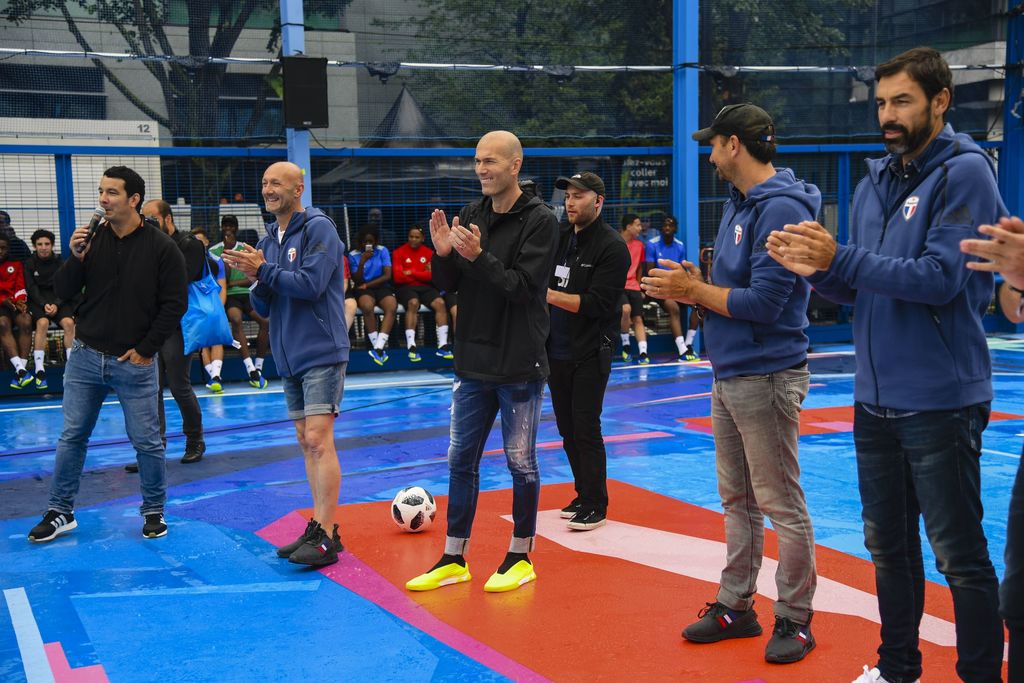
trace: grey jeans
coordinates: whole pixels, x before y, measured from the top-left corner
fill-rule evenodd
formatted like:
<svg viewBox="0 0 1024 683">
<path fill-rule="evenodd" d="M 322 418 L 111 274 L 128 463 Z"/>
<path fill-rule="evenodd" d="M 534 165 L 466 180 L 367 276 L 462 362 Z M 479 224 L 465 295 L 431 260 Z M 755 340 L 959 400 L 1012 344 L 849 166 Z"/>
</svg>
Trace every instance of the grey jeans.
<svg viewBox="0 0 1024 683">
<path fill-rule="evenodd" d="M 718 483 L 725 517 L 727 563 L 722 572 L 718 601 L 735 610 L 751 609 L 763 555 L 765 514 L 770 519 L 778 536 L 779 560 L 776 576 L 778 599 L 775 605 L 775 614 L 805 625 L 809 621 L 816 582 L 813 532 L 799 478 L 800 470 L 798 460 L 799 414 L 808 389 L 810 375 L 806 367 L 761 375 L 714 380 L 712 396 L 712 423 L 715 440 Z"/>
</svg>

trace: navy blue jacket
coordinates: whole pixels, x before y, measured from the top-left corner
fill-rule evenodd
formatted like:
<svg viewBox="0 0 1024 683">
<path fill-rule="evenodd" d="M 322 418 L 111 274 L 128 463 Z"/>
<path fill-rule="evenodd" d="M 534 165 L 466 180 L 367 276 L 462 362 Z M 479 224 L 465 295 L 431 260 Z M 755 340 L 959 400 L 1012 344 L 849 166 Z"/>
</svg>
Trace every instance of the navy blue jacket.
<svg viewBox="0 0 1024 683">
<path fill-rule="evenodd" d="M 966 269 L 967 256 L 959 251 L 960 240 L 975 237 L 978 224 L 992 224 L 1007 213 L 998 191 L 991 159 L 966 135 L 958 134 L 947 124 L 927 149 L 908 166 L 906 180 L 896 175 L 889 166 L 899 161 L 893 155 L 867 161 L 868 174 L 858 185 L 853 198 L 850 243 L 839 246 L 829 271 L 809 277 L 816 290 L 831 301 L 854 305 L 854 335 L 856 351 L 855 401 L 888 408 L 908 410 L 952 410 L 992 399 L 991 361 L 981 321 L 993 295 L 993 275 Z M 900 181 L 907 183 L 902 192 L 897 191 Z"/>
<path fill-rule="evenodd" d="M 278 241 L 278 225 L 275 221 L 267 226 L 267 234 L 256 247 L 263 251 L 266 261 L 257 272 L 257 283 L 249 293 L 255 311 L 270 318 L 270 343 L 276 366 L 281 376 L 297 376 L 314 367 L 337 364 L 348 360 L 350 347 L 344 312 L 344 282 L 343 262 L 345 251 L 333 221 L 316 208 L 307 208 L 304 212 L 293 215 L 281 242 Z"/>
<path fill-rule="evenodd" d="M 774 176 L 750 189 L 745 197 L 730 184 L 730 199 L 726 202 L 716 241 L 710 281 L 717 287 L 731 288 L 727 301 L 730 318 L 707 309 L 704 326 L 705 344 L 716 377 L 722 379 L 742 375 L 763 375 L 793 367 L 806 360 L 808 339 L 804 331 L 808 323 L 806 313 L 810 287 L 803 278 L 799 278 L 771 259 L 764 246 L 771 230 L 781 230 L 785 224 L 815 219 L 820 208 L 821 196 L 817 187 L 796 178 L 790 169 L 779 168 Z"/>
</svg>

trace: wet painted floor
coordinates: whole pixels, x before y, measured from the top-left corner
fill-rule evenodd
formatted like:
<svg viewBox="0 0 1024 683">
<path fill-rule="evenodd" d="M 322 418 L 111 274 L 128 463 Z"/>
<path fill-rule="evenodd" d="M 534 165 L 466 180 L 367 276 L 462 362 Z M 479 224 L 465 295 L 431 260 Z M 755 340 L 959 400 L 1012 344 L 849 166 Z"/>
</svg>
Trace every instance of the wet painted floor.
<svg viewBox="0 0 1024 683">
<path fill-rule="evenodd" d="M 537 441 L 544 490 L 536 561 L 538 581 L 505 596 L 484 595 L 481 585 L 500 561 L 509 536 L 509 477 L 494 430 L 481 467 L 482 500 L 469 558 L 475 580 L 415 597 L 401 589 L 404 580 L 434 564 L 443 544 L 444 520 L 421 535 L 402 534 L 390 520 L 387 503 L 404 485 L 422 485 L 444 501 L 451 375 L 434 371 L 350 376 L 335 433 L 343 467 L 341 529 L 349 550 L 337 566 L 317 573 L 277 559 L 273 544 L 302 528 L 300 512 L 310 504 L 304 470 L 278 382 L 261 392 L 237 385 L 217 397 L 199 388 L 207 434 L 207 457 L 195 466 L 177 463 L 184 446 L 177 411 L 169 403 L 168 537 L 142 539 L 137 476 L 122 470 L 134 458 L 113 396 L 94 432 L 77 507 L 78 529 L 48 545 L 31 545 L 24 536 L 44 512 L 61 412 L 59 402 L 33 396 L 0 404 L 0 681 L 235 681 L 348 680 L 357 681 L 604 680 L 849 681 L 874 658 L 878 628 L 871 611 L 873 583 L 862 540 L 852 436 L 852 355 L 848 347 L 821 348 L 811 360 L 812 387 L 804 408 L 801 450 L 802 479 L 815 529 L 821 575 L 836 584 L 818 590 L 817 651 L 794 667 L 770 667 L 760 660 L 764 642 L 739 641 L 695 648 L 679 640 L 679 631 L 714 594 L 723 537 L 709 422 L 711 370 L 704 364 L 615 365 L 603 415 L 612 491 L 608 526 L 585 534 L 567 534 L 550 513 L 571 499 L 571 476 L 548 403 Z M 1024 427 L 1024 339 L 992 338 L 997 412 L 985 434 L 982 473 L 987 533 L 993 562 L 1001 576 L 1006 514 Z M 952 680 L 951 609 L 944 583 L 926 549 L 929 590 L 924 644 L 927 681 Z M 759 584 L 758 612 L 769 636 L 774 583 L 767 563 Z"/>
</svg>

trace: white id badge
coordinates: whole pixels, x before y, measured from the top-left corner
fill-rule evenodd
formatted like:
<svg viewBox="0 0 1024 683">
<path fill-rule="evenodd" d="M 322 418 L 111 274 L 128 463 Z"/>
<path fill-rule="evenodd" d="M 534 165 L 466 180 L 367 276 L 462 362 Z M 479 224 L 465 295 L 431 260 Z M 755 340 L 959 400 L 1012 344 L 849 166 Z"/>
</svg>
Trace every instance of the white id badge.
<svg viewBox="0 0 1024 683">
<path fill-rule="evenodd" d="M 556 265 L 554 273 L 558 281 L 559 287 L 566 287 L 568 283 L 570 271 L 569 267 L 565 265 Z"/>
</svg>

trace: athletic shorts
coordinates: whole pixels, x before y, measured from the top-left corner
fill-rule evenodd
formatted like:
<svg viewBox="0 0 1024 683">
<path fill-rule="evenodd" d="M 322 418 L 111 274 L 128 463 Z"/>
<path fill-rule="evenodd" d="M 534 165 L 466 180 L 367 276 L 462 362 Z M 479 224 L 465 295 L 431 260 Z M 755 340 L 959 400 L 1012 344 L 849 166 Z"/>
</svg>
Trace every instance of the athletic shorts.
<svg viewBox="0 0 1024 683">
<path fill-rule="evenodd" d="M 448 293 L 444 293 L 443 296 L 446 308 L 450 310 L 453 307 L 457 307 L 457 292 L 452 292 Z"/>
<path fill-rule="evenodd" d="M 310 416 L 330 414 L 338 415 L 342 399 L 347 362 L 310 368 L 299 376 L 281 377 L 289 420 L 301 420 Z"/>
<path fill-rule="evenodd" d="M 43 306 L 29 301 L 28 309 L 34 321 L 42 318 L 46 318 L 51 322 L 59 323 L 59 321 L 65 318 L 74 318 L 74 306 L 65 302 L 61 302 L 57 304 L 57 311 L 52 316 L 45 313 Z"/>
<path fill-rule="evenodd" d="M 643 292 L 636 290 L 624 290 L 620 298 L 620 306 L 629 303 L 631 310 L 630 316 L 633 317 L 642 315 L 643 311 L 644 297 Z"/>
<path fill-rule="evenodd" d="M 225 309 L 236 308 L 242 311 L 244 315 L 251 316 L 253 310 L 250 298 L 248 294 L 235 294 L 226 296 Z"/>
<path fill-rule="evenodd" d="M 384 299 L 390 296 L 394 296 L 394 293 L 390 286 L 383 286 L 371 288 L 354 290 L 357 300 L 365 296 L 371 296 L 376 304 L 378 304 Z"/>
<path fill-rule="evenodd" d="M 412 286 L 404 286 L 398 289 L 397 296 L 399 303 L 408 308 L 409 301 L 414 298 L 418 299 L 420 304 L 428 306 L 436 299 L 440 297 L 439 292 L 433 287 L 426 285 L 416 285 Z"/>
</svg>

